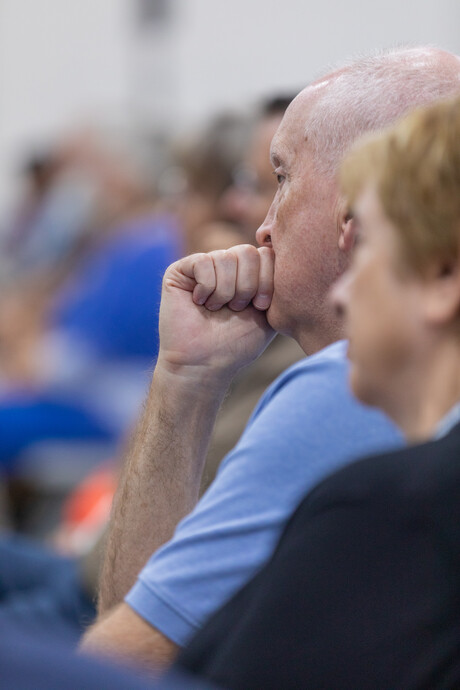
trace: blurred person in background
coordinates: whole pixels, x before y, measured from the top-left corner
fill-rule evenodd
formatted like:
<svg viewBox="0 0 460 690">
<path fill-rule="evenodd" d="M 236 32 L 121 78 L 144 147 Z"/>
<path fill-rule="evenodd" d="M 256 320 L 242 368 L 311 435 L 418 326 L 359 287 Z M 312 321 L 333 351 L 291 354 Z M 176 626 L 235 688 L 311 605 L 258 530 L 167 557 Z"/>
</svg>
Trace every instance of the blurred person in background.
<svg viewBox="0 0 460 690">
<path fill-rule="evenodd" d="M 212 249 L 225 249 L 246 239 L 238 220 L 225 218 L 222 208 L 222 197 L 233 183 L 233 172 L 240 166 L 248 144 L 251 140 L 254 123 L 252 112 L 225 112 L 212 118 L 201 128 L 186 136 L 175 139 L 171 144 L 171 164 L 159 177 L 158 185 L 159 195 L 167 211 L 175 214 L 182 229 L 184 241 L 184 255 Z M 219 233 L 214 237 L 215 228 Z"/>
<path fill-rule="evenodd" d="M 171 216 L 158 214 L 147 187 L 126 156 L 117 155 L 93 134 L 85 133 L 64 141 L 52 156 L 28 166 L 32 182 L 8 241 L 0 308 L 0 467 L 10 488 L 3 499 L 3 523 L 37 537 L 49 536 L 58 524 L 63 497 L 98 462 L 111 456 L 142 400 L 157 346 L 157 318 L 162 276 L 166 266 L 183 251 L 180 232 Z M 70 557 L 62 557 L 31 542 L 5 533 L 0 540 L 0 620 L 23 621 L 34 627 L 65 632 L 74 641 L 94 615 L 93 599 L 98 560 L 98 538 L 109 511 L 115 471 L 99 467 L 89 486 L 79 491 L 76 523 L 64 525 L 55 541 Z"/>
<path fill-rule="evenodd" d="M 53 443 L 63 442 L 54 455 L 71 452 L 71 444 L 78 441 L 90 443 L 86 455 L 111 452 L 137 412 L 146 386 L 146 371 L 156 356 L 157 346 L 156 320 L 162 275 L 170 260 L 182 255 L 180 234 L 173 220 L 156 212 L 145 185 L 126 157 L 116 155 L 94 137 L 85 134 L 64 143 L 53 157 L 52 172 L 40 194 L 34 193 L 31 202 L 25 202 L 30 227 L 15 228 L 16 252 L 9 260 L 14 269 L 0 301 L 0 466 L 10 474 L 34 473 L 44 457 L 53 455 Z M 78 473 L 78 463 L 73 455 L 71 462 L 62 461 L 65 471 Z M 82 473 L 89 467 L 81 457 Z"/>
<path fill-rule="evenodd" d="M 13 625 L 9 622 L 5 624 L 0 620 L 0 635 L 2 642 L 0 646 L 0 666 L 2 673 L 2 687 L 11 690 L 59 690 L 65 688 L 69 690 L 99 690 L 107 688 L 114 690 L 220 690 L 215 685 L 179 671 L 173 671 L 166 677 L 157 682 L 141 673 L 123 667 L 118 664 L 108 664 L 97 660 L 78 657 L 68 646 L 65 639 L 49 632 L 41 633 L 39 637 L 35 631 L 19 626 Z"/>
<path fill-rule="evenodd" d="M 142 184 L 125 161 L 109 154 L 94 137 L 87 134 L 72 138 L 44 160 L 32 162 L 28 169 L 34 184 L 10 238 L 10 264 L 18 277 L 0 302 L 0 368 L 2 372 L 0 412 L 10 430 L 0 436 L 0 464 L 14 472 L 15 467 L 39 465 L 35 457 L 54 453 L 52 442 L 62 440 L 65 444 L 56 448 L 57 455 L 72 441 L 93 441 L 109 448 L 120 437 L 135 414 L 145 384 L 141 371 L 151 365 L 157 349 L 156 322 L 158 283 L 165 265 L 180 254 L 228 247 L 240 241 L 254 241 L 254 234 L 265 213 L 275 184 L 269 165 L 269 141 L 290 99 L 279 96 L 268 101 L 260 110 L 251 136 L 249 118 L 222 116 L 177 157 L 186 188 L 173 197 L 166 214 L 146 215 L 143 211 L 149 202 Z M 216 448 L 211 478 L 220 459 L 235 442 L 261 392 L 286 365 L 300 358 L 299 348 L 281 337 L 272 345 L 265 361 L 257 367 L 259 382 L 246 378 L 246 401 L 233 406 L 226 445 Z M 248 158 L 240 160 L 249 135 L 251 139 Z"/>
<path fill-rule="evenodd" d="M 277 184 L 270 167 L 269 149 L 271 140 L 291 99 L 283 97 L 274 97 L 258 108 L 255 119 L 227 115 L 216 118 L 186 146 L 179 147 L 175 169 L 168 172 L 169 186 L 164 182 L 159 185 L 164 194 L 159 207 L 170 216 L 175 212 L 185 251 L 194 252 L 215 247 L 225 248 L 239 242 L 254 241 L 256 228 L 263 220 Z M 108 514 L 116 471 L 106 466 L 96 469 L 65 504 L 65 519 L 52 540 L 66 553 L 81 556 L 76 560 L 68 557 L 60 559 L 56 554 L 40 550 L 34 543 L 7 537 L 0 541 L 0 562 L 8 562 L 8 568 L 0 568 L 0 618 L 28 621 L 37 627 L 69 626 L 69 633 L 75 639 L 92 618 L 100 549 L 100 533 Z M 236 379 L 217 420 L 208 454 L 203 480 L 203 490 L 212 480 L 223 457 L 235 445 L 258 399 L 268 385 L 287 367 L 303 355 L 296 342 L 279 335 L 259 359 Z M 245 145 L 249 147 L 245 158 L 240 158 Z"/>
<path fill-rule="evenodd" d="M 29 220 L 28 230 L 15 231 L 10 238 L 18 253 L 12 261 L 19 276 L 0 304 L 0 372 L 0 415 L 4 431 L 0 436 L 0 463 L 12 476 L 37 479 L 38 474 L 68 473 L 78 479 L 89 467 L 83 458 L 110 453 L 137 411 L 146 383 L 144 372 L 150 367 L 157 350 L 156 320 L 159 284 L 164 267 L 180 254 L 230 246 L 252 238 L 268 206 L 275 182 L 269 167 L 269 135 L 275 130 L 290 99 L 278 97 L 269 100 L 260 110 L 251 134 L 248 117 L 221 116 L 178 157 L 186 188 L 166 205 L 166 213 L 144 213 L 149 202 L 141 182 L 123 160 L 111 155 L 89 134 L 71 138 L 48 161 L 32 166 L 34 183 L 23 217 Z M 209 482 L 226 451 L 233 446 L 263 389 L 287 366 L 301 356 L 300 350 L 289 340 L 278 338 L 252 373 L 243 376 L 240 392 L 228 399 L 229 412 L 216 432 L 213 457 L 205 476 Z M 252 140 L 246 160 L 240 158 L 250 135 Z M 246 187 L 241 183 L 241 169 L 246 170 Z M 59 459 L 67 454 L 71 462 Z M 19 239 L 29 239 L 23 247 Z M 233 181 L 237 170 L 240 179 Z"/>
<path fill-rule="evenodd" d="M 220 201 L 221 214 L 224 219 L 236 223 L 248 243 L 255 244 L 255 232 L 263 222 L 273 199 L 277 184 L 270 160 L 270 148 L 272 140 L 279 126 L 287 108 L 294 98 L 296 94 L 286 95 L 279 94 L 267 99 L 259 105 L 258 111 L 252 130 L 252 136 L 248 144 L 245 156 L 240 163 L 232 172 L 232 184 L 227 187 Z"/>
</svg>

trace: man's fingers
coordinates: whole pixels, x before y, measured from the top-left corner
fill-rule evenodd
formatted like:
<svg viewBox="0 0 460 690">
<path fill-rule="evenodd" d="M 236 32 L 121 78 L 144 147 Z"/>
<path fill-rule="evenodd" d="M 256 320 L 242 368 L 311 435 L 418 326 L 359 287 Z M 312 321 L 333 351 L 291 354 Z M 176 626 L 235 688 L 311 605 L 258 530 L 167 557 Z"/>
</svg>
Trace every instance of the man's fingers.
<svg viewBox="0 0 460 690">
<path fill-rule="evenodd" d="M 193 255 L 189 258 L 197 257 L 196 258 L 192 265 L 193 273 L 193 277 L 196 281 L 196 285 L 193 290 L 193 301 L 199 305 L 203 305 L 215 291 L 217 283 L 217 279 L 213 260 L 209 254 L 200 254 L 198 255 Z"/>
<path fill-rule="evenodd" d="M 169 268 L 164 281 L 169 286 L 192 292 L 194 303 L 205 307 L 211 311 L 217 311 L 227 304 L 233 311 L 242 311 L 252 302 L 258 310 L 266 310 L 270 305 L 273 292 L 273 252 L 270 248 L 264 247 L 257 249 L 251 245 L 238 245 L 229 250 L 219 250 L 205 254 L 197 254 L 186 257 Z"/>
<path fill-rule="evenodd" d="M 164 281 L 165 288 L 178 289 L 193 293 L 193 301 L 197 304 L 203 304 L 214 291 L 216 287 L 216 278 L 214 266 L 211 256 L 204 253 L 200 253 L 191 255 L 177 261 L 169 267 L 165 274 Z"/>
<path fill-rule="evenodd" d="M 253 306 L 260 310 L 267 310 L 270 306 L 273 294 L 274 284 L 274 254 L 272 249 L 268 247 L 262 247 L 258 249 L 259 255 L 259 275 L 257 291 L 253 299 Z"/>
<path fill-rule="evenodd" d="M 250 304 L 258 289 L 259 275 L 259 253 L 257 249 L 251 245 L 240 245 L 231 250 L 236 253 L 238 261 L 235 294 L 233 298 L 228 305 L 233 311 L 242 311 Z"/>
<path fill-rule="evenodd" d="M 231 301 L 235 294 L 238 261 L 236 256 L 232 251 L 218 250 L 208 254 L 212 257 L 216 279 L 216 285 L 214 290 L 205 303 L 206 308 L 212 311 L 216 311 Z"/>
</svg>

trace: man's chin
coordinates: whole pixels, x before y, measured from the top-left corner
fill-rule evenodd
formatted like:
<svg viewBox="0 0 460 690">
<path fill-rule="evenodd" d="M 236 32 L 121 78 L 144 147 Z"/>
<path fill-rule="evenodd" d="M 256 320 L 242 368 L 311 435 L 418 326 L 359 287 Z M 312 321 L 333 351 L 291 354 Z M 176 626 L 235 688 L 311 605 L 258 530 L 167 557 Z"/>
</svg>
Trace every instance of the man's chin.
<svg viewBox="0 0 460 690">
<path fill-rule="evenodd" d="M 272 301 L 270 306 L 266 313 L 267 320 L 272 329 L 277 332 L 277 333 L 295 338 L 295 336 L 289 328 L 285 313 L 280 309 L 276 303 Z"/>
<path fill-rule="evenodd" d="M 273 301 L 266 312 L 267 320 L 272 329 L 280 333 L 280 325 L 279 313 Z"/>
</svg>

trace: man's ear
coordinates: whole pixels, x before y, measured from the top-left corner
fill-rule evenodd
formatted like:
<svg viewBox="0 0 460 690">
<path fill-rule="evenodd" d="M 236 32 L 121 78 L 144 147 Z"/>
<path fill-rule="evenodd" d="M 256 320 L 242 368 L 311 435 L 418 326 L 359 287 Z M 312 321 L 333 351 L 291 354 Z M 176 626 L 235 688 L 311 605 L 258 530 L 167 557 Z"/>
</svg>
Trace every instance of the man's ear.
<svg viewBox="0 0 460 690">
<path fill-rule="evenodd" d="M 426 319 L 433 324 L 442 325 L 447 324 L 455 320 L 460 314 L 460 260 L 456 256 L 451 259 L 437 262 L 432 265 L 429 270 L 426 278 L 425 291 L 425 306 L 424 310 Z"/>
<path fill-rule="evenodd" d="M 353 215 L 349 208 L 344 208 L 344 209 L 339 220 L 339 228 L 338 245 L 340 250 L 347 253 L 350 252 L 354 245 L 355 237 L 355 224 Z"/>
</svg>

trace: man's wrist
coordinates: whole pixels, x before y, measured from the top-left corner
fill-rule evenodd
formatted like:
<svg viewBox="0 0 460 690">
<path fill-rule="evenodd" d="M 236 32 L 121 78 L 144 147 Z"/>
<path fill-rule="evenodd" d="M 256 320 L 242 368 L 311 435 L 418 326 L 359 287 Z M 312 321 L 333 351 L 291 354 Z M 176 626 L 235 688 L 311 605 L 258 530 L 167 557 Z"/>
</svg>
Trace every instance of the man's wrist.
<svg viewBox="0 0 460 690">
<path fill-rule="evenodd" d="M 176 395 L 195 395 L 207 397 L 218 396 L 224 394 L 236 373 L 228 368 L 224 370 L 207 364 L 180 364 L 173 362 L 160 354 L 155 367 L 152 383 L 155 387 L 160 386 L 164 390 Z"/>
</svg>

